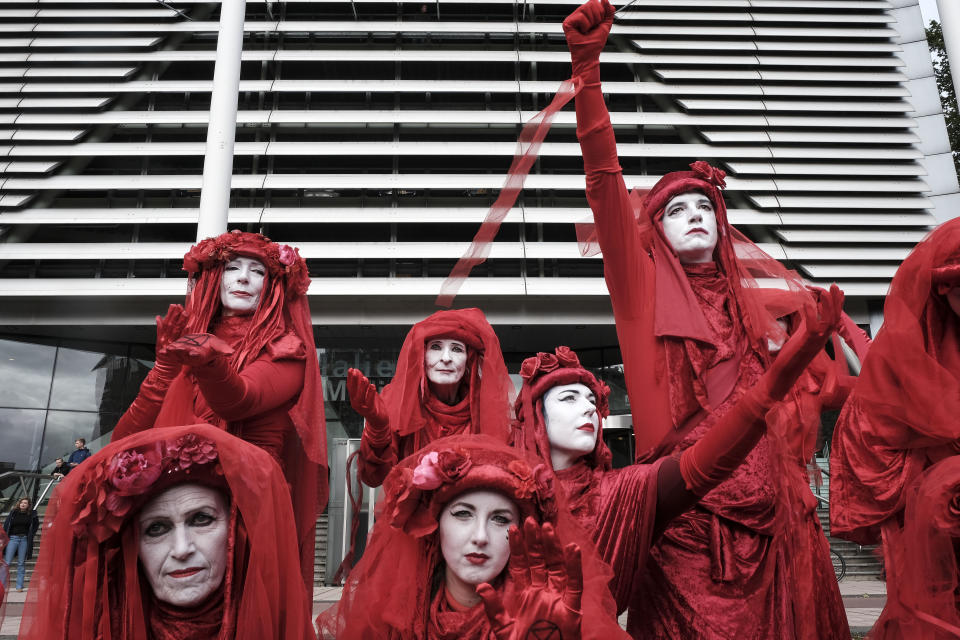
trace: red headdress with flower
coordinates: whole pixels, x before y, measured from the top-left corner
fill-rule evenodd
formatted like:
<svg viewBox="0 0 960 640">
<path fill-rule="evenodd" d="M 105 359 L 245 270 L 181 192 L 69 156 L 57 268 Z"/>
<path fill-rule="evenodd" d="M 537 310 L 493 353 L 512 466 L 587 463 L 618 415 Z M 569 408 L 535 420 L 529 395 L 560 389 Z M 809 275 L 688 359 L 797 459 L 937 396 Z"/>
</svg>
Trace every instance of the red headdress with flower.
<svg viewBox="0 0 960 640">
<path fill-rule="evenodd" d="M 558 346 L 553 353 L 541 352 L 523 361 L 520 372 L 523 382 L 515 407 L 517 422 L 512 434 L 512 443 L 549 464 L 551 460 L 549 439 L 547 434 L 543 412 L 543 396 L 549 389 L 557 386 L 577 383 L 584 384 L 593 392 L 596 400 L 597 412 L 601 419 L 595 450 L 585 458 L 591 468 L 604 470 L 612 468 L 612 456 L 603 439 L 602 422 L 609 414 L 609 387 L 581 365 L 577 354 L 566 346 Z"/>
<path fill-rule="evenodd" d="M 463 493 L 477 490 L 496 491 L 516 503 L 521 519 L 531 515 L 537 522 L 551 522 L 561 544 L 576 543 L 581 549 L 583 561 L 583 640 L 607 640 L 624 636 L 616 622 L 615 605 L 609 591 L 610 569 L 601 561 L 587 533 L 575 523 L 562 497 L 556 494 L 554 474 L 539 461 L 528 459 L 523 452 L 484 435 L 460 435 L 437 439 L 421 451 L 404 459 L 389 473 L 383 485 L 385 495 L 377 508 L 377 519 L 362 558 L 349 577 L 338 605 L 316 619 L 322 635 L 343 640 L 359 640 L 367 638 L 416 638 L 435 637 L 430 634 L 430 604 L 442 584 L 444 574 L 437 522 L 444 506 Z M 457 637 L 492 638 L 481 611 L 474 627 L 458 630 Z M 507 600 L 513 594 L 509 565 L 493 584 Z"/>
<path fill-rule="evenodd" d="M 66 638 L 73 640 L 141 640 L 148 637 L 197 637 L 196 629 L 217 628 L 216 640 L 256 640 L 281 637 L 296 640 L 315 639 L 310 618 L 310 604 L 302 579 L 289 490 L 279 467 L 268 452 L 208 424 L 149 429 L 109 444 L 70 473 L 53 492 L 44 520 L 43 546 L 26 600 L 19 637 L 31 640 Z M 216 600 L 191 616 L 167 616 L 168 607 L 157 601 L 144 581 L 138 562 L 139 532 L 136 515 L 145 504 L 169 488 L 185 482 L 213 487 L 227 496 L 230 505 L 227 572 Z"/>
</svg>

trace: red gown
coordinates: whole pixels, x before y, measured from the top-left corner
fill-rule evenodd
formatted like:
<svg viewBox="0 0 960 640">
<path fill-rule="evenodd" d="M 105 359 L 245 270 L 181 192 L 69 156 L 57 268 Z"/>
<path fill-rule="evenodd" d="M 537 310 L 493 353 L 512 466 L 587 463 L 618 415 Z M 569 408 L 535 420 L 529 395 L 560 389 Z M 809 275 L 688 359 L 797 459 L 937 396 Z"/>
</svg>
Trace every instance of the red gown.
<svg viewBox="0 0 960 640">
<path fill-rule="evenodd" d="M 946 293 L 960 284 L 960 219 L 942 225 L 918 245 L 898 270 L 885 303 L 885 321 L 869 352 L 858 383 L 841 414 L 834 433 L 831 460 L 831 528 L 834 535 L 863 544 L 883 543 L 888 595 L 885 611 L 873 630 L 878 639 L 953 638 L 960 634 L 960 612 L 955 597 L 960 579 L 956 549 L 960 538 L 960 513 L 956 507 L 960 474 L 960 421 L 960 319 L 947 302 Z"/>
<path fill-rule="evenodd" d="M 721 196 L 714 202 L 722 238 L 717 251 L 722 264 L 689 265 L 680 272 L 677 259 L 663 261 L 672 253 L 655 222 L 638 221 L 616 158 L 615 141 L 599 85 L 587 85 L 577 97 L 578 132 L 584 153 L 588 200 L 593 212 L 623 358 L 628 392 L 635 408 L 638 459 L 651 461 L 667 453 L 675 455 L 694 444 L 764 372 L 765 364 L 743 323 L 749 299 L 732 290 L 724 268 L 737 268 Z M 652 550 L 648 569 L 630 607 L 628 629 L 635 638 L 794 638 L 807 623 L 806 637 L 849 638 L 846 617 L 829 558 L 829 548 L 815 513 L 815 498 L 792 507 L 802 514 L 803 530 L 789 532 L 790 544 L 806 548 L 815 561 L 810 579 L 792 580 L 785 536 L 776 536 L 776 500 L 768 439 L 764 437 L 730 478 L 704 497 L 693 509 L 673 520 Z M 809 600 L 816 620 L 794 613 L 794 600 Z M 707 190 L 696 172 L 677 179 L 693 189 Z M 795 476 L 784 482 L 807 483 L 799 467 Z M 686 304 L 699 313 L 686 313 Z"/>
</svg>

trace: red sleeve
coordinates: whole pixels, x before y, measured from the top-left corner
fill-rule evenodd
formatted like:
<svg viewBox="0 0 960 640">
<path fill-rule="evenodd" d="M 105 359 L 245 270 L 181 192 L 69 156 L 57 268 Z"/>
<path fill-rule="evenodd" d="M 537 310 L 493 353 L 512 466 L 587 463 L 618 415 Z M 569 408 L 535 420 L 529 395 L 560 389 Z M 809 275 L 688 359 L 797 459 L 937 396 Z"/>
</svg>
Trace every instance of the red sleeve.
<svg viewBox="0 0 960 640">
<path fill-rule="evenodd" d="M 389 440 L 385 443 L 376 442 L 369 425 L 365 425 L 361 438 L 360 453 L 358 461 L 358 469 L 360 480 L 366 485 L 372 487 L 380 486 L 389 472 L 398 463 L 398 446 L 397 437 L 390 431 Z"/>
<path fill-rule="evenodd" d="M 172 382 L 181 371 L 181 366 L 177 364 L 170 364 L 158 361 L 148 374 L 142 383 L 137 396 L 133 402 L 117 423 L 111 435 L 111 443 L 129 435 L 153 427 L 162 406 L 164 398 Z"/>
<path fill-rule="evenodd" d="M 234 371 L 226 356 L 220 355 L 206 365 L 190 368 L 197 379 L 200 390 L 212 410 L 225 420 L 236 421 L 260 414 L 285 404 L 295 397 L 303 387 L 305 364 L 303 360 L 274 360 L 260 358 L 239 373 Z"/>
</svg>

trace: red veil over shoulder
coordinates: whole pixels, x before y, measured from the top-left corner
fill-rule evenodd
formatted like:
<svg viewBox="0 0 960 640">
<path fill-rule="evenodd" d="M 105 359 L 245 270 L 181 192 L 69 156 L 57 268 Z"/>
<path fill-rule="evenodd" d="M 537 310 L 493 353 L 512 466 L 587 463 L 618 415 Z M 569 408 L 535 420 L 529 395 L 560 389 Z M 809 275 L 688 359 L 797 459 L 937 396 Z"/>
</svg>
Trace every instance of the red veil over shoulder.
<svg viewBox="0 0 960 640">
<path fill-rule="evenodd" d="M 437 530 L 439 513 L 446 503 L 466 491 L 485 489 L 501 493 L 516 502 L 522 517 L 533 516 L 537 521 L 553 523 L 561 544 L 573 542 L 580 546 L 583 560 L 582 637 L 591 640 L 609 640 L 626 637 L 617 623 L 613 601 L 606 586 L 612 574 L 597 556 L 587 534 L 573 521 L 561 497 L 554 492 L 553 475 L 538 461 L 528 460 L 521 452 L 484 435 L 461 435 L 438 439 L 394 467 L 384 483 L 384 500 L 379 504 L 377 520 L 363 557 L 347 580 L 340 603 L 317 619 L 321 634 L 341 640 L 369 639 L 388 640 L 459 638 L 490 640 L 494 639 L 481 605 L 464 612 L 435 613 L 434 603 L 442 588 L 443 565 Z M 434 490 L 419 489 L 414 482 L 414 470 L 424 457 L 436 453 L 438 468 L 442 471 L 443 483 Z M 513 587 L 508 563 L 500 585 L 493 585 L 509 600 Z"/>
<path fill-rule="evenodd" d="M 399 451 L 401 456 L 409 455 L 444 433 L 425 433 L 424 428 L 444 417 L 430 412 L 427 400 L 429 393 L 424 364 L 425 344 L 429 339 L 445 337 L 463 341 L 468 347 L 467 369 L 462 382 L 468 385 L 470 424 L 470 432 L 486 434 L 505 442 L 508 436 L 510 404 L 514 388 L 503 359 L 498 338 L 481 310 L 474 308 L 439 311 L 414 325 L 408 333 L 402 346 L 393 380 L 383 389 L 383 398 L 388 410 L 392 428 L 399 437 L 414 437 L 413 449 Z"/>
<path fill-rule="evenodd" d="M 221 314 L 220 287 L 225 264 L 237 256 L 252 257 L 262 262 L 269 272 L 257 308 L 251 317 L 244 319 L 230 361 L 230 368 L 239 373 L 260 358 L 294 357 L 304 362 L 302 387 L 285 411 L 281 408 L 270 416 L 271 425 L 266 438 L 273 447 L 291 488 L 305 583 L 313 585 L 314 530 L 317 514 L 324 509 L 328 495 L 325 413 L 322 386 L 306 292 L 310 282 L 306 263 L 295 248 L 273 242 L 262 234 L 234 231 L 200 241 L 184 257 L 184 268 L 190 277 L 186 304 L 187 322 L 184 333 L 210 333 Z M 158 411 L 148 412 L 150 424 L 139 424 L 144 420 L 131 420 L 131 412 L 124 414 L 111 439 L 116 440 L 142 428 L 172 426 L 207 421 L 244 437 L 242 430 L 214 413 L 198 415 L 194 403 L 201 392 L 194 377 L 184 370 L 169 384 Z M 292 424 L 297 437 L 286 437 L 282 423 Z"/>
<path fill-rule="evenodd" d="M 861 543 L 875 543 L 882 539 L 888 579 L 888 606 L 874 630 L 877 637 L 943 638 L 960 636 L 960 621 L 953 596 L 958 582 L 956 544 L 960 532 L 950 518 L 956 518 L 960 469 L 956 462 L 960 430 L 960 319 L 947 300 L 948 291 L 960 286 L 960 218 L 940 225 L 912 251 L 897 271 L 885 303 L 884 323 L 871 347 L 858 382 L 840 416 L 834 434 L 831 462 L 831 522 L 833 534 Z"/>
<path fill-rule="evenodd" d="M 69 474 L 56 489 L 46 515 L 43 545 L 26 601 L 19 637 L 24 640 L 171 640 L 201 637 L 229 640 L 277 638 L 304 640 L 315 637 L 310 620 L 310 602 L 301 579 L 287 486 L 277 464 L 266 452 L 209 424 L 147 430 L 110 444 Z M 224 492 L 231 504 L 228 569 L 221 589 L 196 610 L 185 612 L 156 601 L 138 566 L 138 528 L 133 524 L 138 510 L 158 493 L 179 483 L 202 483 Z"/>
</svg>

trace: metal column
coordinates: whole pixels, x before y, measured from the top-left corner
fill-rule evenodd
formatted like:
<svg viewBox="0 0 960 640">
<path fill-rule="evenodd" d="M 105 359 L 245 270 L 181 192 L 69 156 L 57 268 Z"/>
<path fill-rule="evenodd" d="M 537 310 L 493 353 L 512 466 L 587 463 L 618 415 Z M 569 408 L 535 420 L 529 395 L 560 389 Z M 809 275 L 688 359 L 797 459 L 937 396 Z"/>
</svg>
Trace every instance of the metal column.
<svg viewBox="0 0 960 640">
<path fill-rule="evenodd" d="M 244 29 L 245 6 L 246 0 L 222 0 L 213 85 L 210 106 L 197 234 L 197 240 L 221 234 L 226 231 L 230 197 L 241 63 Z"/>
<path fill-rule="evenodd" d="M 941 25 L 945 47 L 950 64 L 952 81 L 956 92 L 960 95 L 960 2 L 956 0 L 936 0 L 941 20 Z"/>
</svg>

